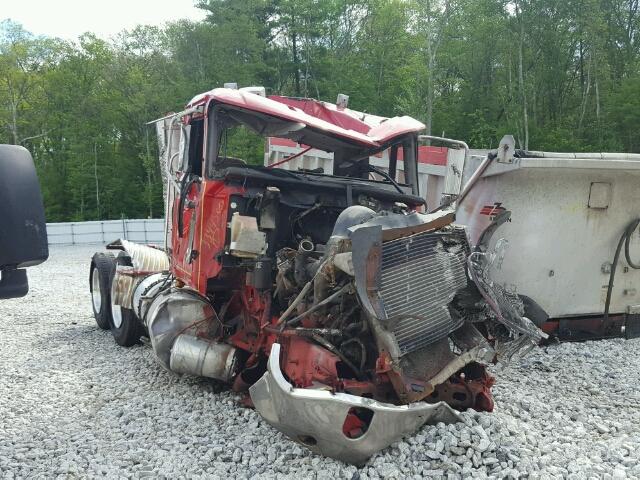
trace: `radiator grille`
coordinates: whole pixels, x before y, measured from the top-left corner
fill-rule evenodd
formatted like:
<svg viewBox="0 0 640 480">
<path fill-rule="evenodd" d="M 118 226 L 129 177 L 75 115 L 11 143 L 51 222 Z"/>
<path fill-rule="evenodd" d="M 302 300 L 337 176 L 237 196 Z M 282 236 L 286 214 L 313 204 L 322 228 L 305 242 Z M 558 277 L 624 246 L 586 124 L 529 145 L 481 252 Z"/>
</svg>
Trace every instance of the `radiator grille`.
<svg viewBox="0 0 640 480">
<path fill-rule="evenodd" d="M 449 313 L 448 305 L 453 299 L 457 291 L 466 286 L 465 260 L 468 253 L 464 230 L 455 229 L 447 232 L 423 233 L 387 242 L 382 245 L 382 259 L 380 293 L 387 318 L 400 320 L 393 330 L 402 355 L 411 352 L 444 338 L 461 325 L 462 320 L 454 320 Z"/>
</svg>

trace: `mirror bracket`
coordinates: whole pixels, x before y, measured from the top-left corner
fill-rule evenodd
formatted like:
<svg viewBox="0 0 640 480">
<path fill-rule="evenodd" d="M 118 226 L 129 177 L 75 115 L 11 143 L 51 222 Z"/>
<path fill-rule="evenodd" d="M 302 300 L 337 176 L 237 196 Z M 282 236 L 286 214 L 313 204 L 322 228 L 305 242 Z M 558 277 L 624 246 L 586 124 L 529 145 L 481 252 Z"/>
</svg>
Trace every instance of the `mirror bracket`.
<svg viewBox="0 0 640 480">
<path fill-rule="evenodd" d="M 25 296 L 28 292 L 28 282 L 26 269 L 15 269 L 13 270 L 2 270 L 0 273 L 0 299 L 16 298 Z"/>
</svg>

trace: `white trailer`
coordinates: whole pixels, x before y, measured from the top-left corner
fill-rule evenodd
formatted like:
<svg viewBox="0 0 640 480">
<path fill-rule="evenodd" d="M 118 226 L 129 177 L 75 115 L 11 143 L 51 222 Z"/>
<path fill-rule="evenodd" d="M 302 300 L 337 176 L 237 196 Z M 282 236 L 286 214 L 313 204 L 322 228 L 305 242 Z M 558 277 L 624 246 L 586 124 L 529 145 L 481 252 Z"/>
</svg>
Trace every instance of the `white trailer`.
<svg viewBox="0 0 640 480">
<path fill-rule="evenodd" d="M 457 221 L 467 226 L 472 245 L 499 212 L 507 210 L 511 211 L 511 220 L 500 227 L 493 239 L 506 238 L 510 244 L 503 267 L 495 278 L 505 286 L 532 298 L 541 305 L 564 335 L 571 334 L 578 335 L 584 330 L 601 335 L 618 334 L 628 328 L 627 334 L 635 334 L 637 314 L 640 310 L 640 270 L 635 269 L 620 255 L 610 301 L 608 322 L 602 323 L 616 247 L 627 227 L 640 216 L 640 155 L 619 153 L 558 153 L 529 151 L 514 153 L 512 139 L 502 143 L 509 151 L 490 165 L 476 185 L 458 207 Z M 463 169 L 462 184 L 466 183 L 487 155 L 477 152 L 468 157 Z M 640 260 L 640 236 L 637 232 L 629 237 L 630 258 Z"/>
</svg>

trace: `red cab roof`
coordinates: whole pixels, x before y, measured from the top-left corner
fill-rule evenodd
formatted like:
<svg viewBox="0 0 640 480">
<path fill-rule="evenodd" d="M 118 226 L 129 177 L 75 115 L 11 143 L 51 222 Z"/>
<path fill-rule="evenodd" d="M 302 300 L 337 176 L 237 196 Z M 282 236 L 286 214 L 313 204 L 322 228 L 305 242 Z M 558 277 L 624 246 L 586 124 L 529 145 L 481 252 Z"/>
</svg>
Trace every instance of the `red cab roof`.
<svg viewBox="0 0 640 480">
<path fill-rule="evenodd" d="M 264 97 L 247 91 L 222 88 L 218 88 L 194 97 L 188 105 L 190 107 L 214 102 L 269 115 L 292 122 L 299 122 L 316 131 L 322 132 L 327 136 L 340 138 L 364 147 L 375 148 L 383 146 L 397 137 L 410 133 L 417 133 L 425 128 L 424 124 L 408 116 L 388 118 L 372 115 L 348 109 L 338 109 L 335 105 L 312 99 L 304 99 L 276 96 Z"/>
</svg>

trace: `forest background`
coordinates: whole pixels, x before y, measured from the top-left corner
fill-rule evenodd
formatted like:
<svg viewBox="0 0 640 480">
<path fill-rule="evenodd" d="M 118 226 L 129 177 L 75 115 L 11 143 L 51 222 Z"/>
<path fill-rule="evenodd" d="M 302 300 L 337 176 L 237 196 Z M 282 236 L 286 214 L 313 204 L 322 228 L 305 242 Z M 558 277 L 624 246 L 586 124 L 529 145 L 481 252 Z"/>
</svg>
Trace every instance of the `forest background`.
<svg viewBox="0 0 640 480">
<path fill-rule="evenodd" d="M 106 40 L 89 32 L 73 41 L 34 35 L 13 21 L 0 22 L 0 143 L 22 144 L 32 152 L 39 173 L 48 221 L 162 217 L 162 190 L 154 131 L 145 123 L 179 109 L 194 95 L 229 82 L 265 86 L 268 94 L 311 97 L 334 102 L 338 93 L 349 94 L 351 108 L 385 116 L 410 115 L 423 121 L 431 133 L 465 140 L 473 148 L 495 148 L 503 134 L 514 134 L 520 148 L 559 151 L 640 151 L 640 21 L 638 0 L 198 0 L 196 5 L 208 13 L 204 21 L 177 20 L 162 27 L 140 25 Z M 248 139 L 242 146 L 244 158 L 256 164 L 262 161 L 263 147 Z"/>
</svg>

